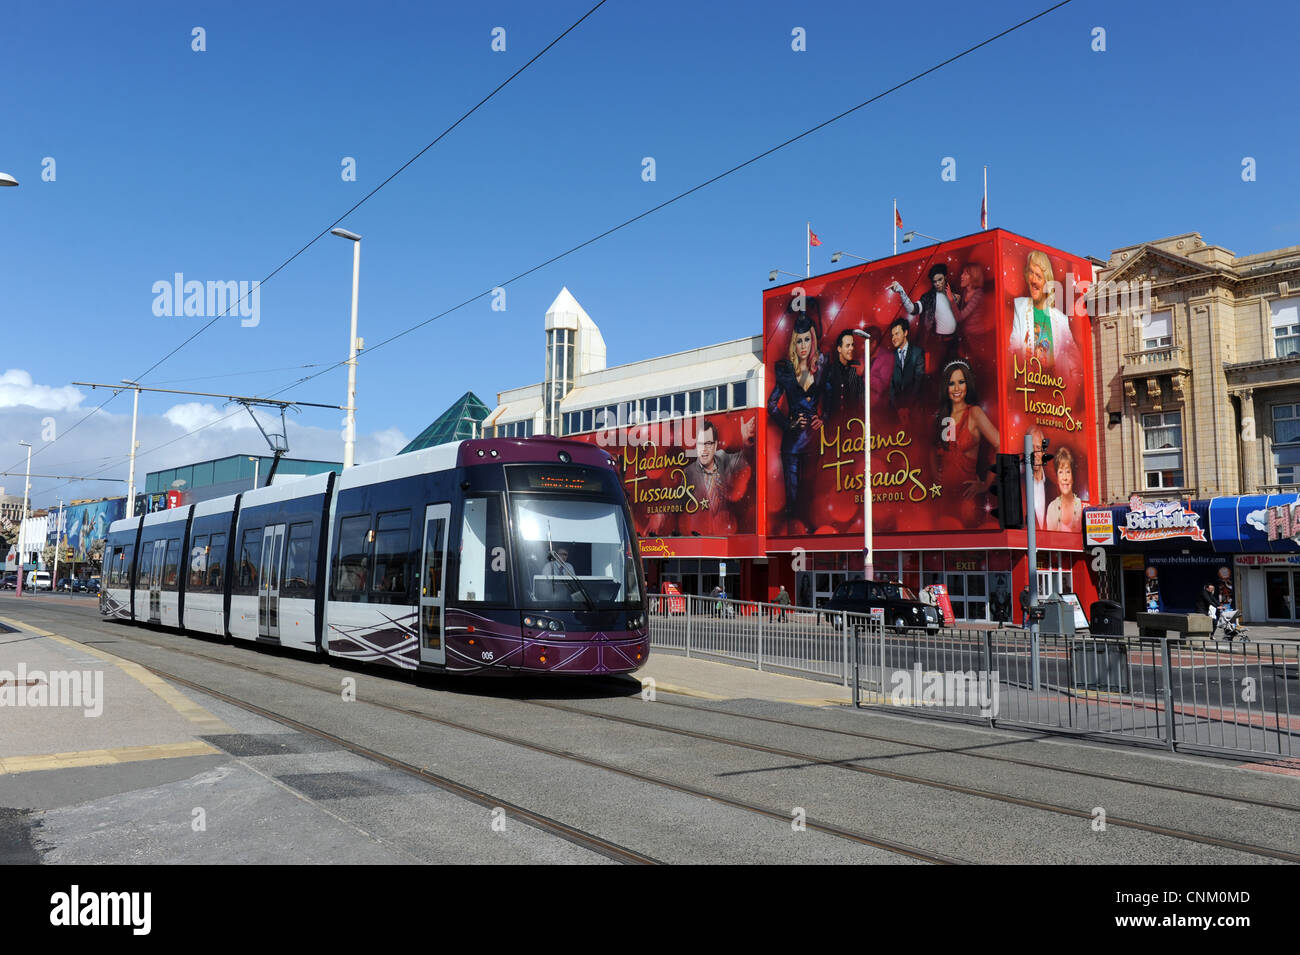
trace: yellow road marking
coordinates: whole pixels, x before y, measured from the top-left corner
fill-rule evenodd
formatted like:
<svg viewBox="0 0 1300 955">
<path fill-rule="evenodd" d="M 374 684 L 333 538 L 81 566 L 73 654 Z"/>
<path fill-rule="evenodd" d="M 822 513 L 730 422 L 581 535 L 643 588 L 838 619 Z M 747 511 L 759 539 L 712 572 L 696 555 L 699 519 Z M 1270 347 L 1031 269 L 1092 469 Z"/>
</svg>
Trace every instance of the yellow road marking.
<svg viewBox="0 0 1300 955">
<path fill-rule="evenodd" d="M 195 741 L 47 754 L 0 757 L 0 775 L 127 763 L 131 762 L 217 754 L 221 751 L 204 742 Z"/>
<path fill-rule="evenodd" d="M 20 628 L 55 641 L 69 648 L 91 655 L 115 666 L 159 697 L 166 704 L 205 734 L 222 734 L 234 732 L 233 728 L 139 664 L 122 658 L 100 649 L 16 620 L 0 617 L 0 622 Z"/>
</svg>

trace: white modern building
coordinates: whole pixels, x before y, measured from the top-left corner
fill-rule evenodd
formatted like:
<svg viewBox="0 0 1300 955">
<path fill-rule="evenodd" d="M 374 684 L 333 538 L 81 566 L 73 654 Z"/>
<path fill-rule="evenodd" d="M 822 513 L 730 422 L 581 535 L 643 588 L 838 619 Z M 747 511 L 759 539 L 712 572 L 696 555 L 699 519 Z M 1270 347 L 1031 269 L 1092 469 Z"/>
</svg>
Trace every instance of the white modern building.
<svg viewBox="0 0 1300 955">
<path fill-rule="evenodd" d="M 582 436 L 603 444 L 606 437 L 618 441 L 618 428 L 659 423 L 655 435 L 673 433 L 673 440 L 655 439 L 661 452 L 669 445 L 688 462 L 696 460 L 694 431 L 709 416 L 734 437 L 738 419 L 761 423 L 765 397 L 761 334 L 620 365 L 608 366 L 606 346 L 598 326 L 565 287 L 545 313 L 545 372 L 542 382 L 498 392 L 497 405 L 484 421 L 484 434 L 499 437 L 527 437 L 535 435 Z M 725 535 L 695 532 L 686 527 L 656 530 L 652 507 L 640 507 L 630 481 L 628 485 L 650 583 L 669 578 L 682 584 L 688 592 L 705 593 L 723 577 L 731 594 L 765 592 L 766 579 L 753 579 L 754 566 L 768 563 L 751 514 L 741 532 Z M 626 480 L 635 477 L 636 466 L 622 456 Z M 754 416 L 734 414 L 755 408 Z"/>
<path fill-rule="evenodd" d="M 566 287 L 562 289 L 545 314 L 546 350 L 545 378 L 542 382 L 498 393 L 498 404 L 484 421 L 484 432 L 499 437 L 547 434 L 566 436 L 616 427 L 763 406 L 762 336 L 753 336 L 611 367 L 606 366 L 606 345 L 598 327 Z"/>
</svg>

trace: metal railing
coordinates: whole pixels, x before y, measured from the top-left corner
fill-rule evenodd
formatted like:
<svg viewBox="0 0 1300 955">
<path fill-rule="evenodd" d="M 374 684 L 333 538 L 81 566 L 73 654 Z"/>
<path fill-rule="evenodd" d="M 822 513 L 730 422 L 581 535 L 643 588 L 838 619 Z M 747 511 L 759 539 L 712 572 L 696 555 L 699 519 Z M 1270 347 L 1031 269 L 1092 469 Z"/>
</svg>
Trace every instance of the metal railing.
<svg viewBox="0 0 1300 955">
<path fill-rule="evenodd" d="M 753 667 L 759 670 L 790 673 L 849 686 L 852 679 L 853 651 L 850 638 L 851 627 L 864 627 L 865 621 L 855 615 L 833 614 L 815 609 L 768 603 L 695 596 L 651 596 L 649 605 L 651 647 L 682 652 L 687 656 L 718 660 Z"/>
<path fill-rule="evenodd" d="M 944 630 L 937 634 L 882 631 L 874 658 L 885 660 L 883 675 L 875 676 L 868 667 L 854 689 L 855 702 L 865 700 L 929 715 L 1044 728 L 1095 737 L 1145 741 L 1176 749 L 1219 751 L 1281 757 L 1300 756 L 1300 686 L 1297 682 L 1300 645 L 1289 643 L 1076 636 L 1038 635 L 1021 630 Z M 858 655 L 873 656 L 868 636 Z"/>
<path fill-rule="evenodd" d="M 650 602 L 651 645 L 656 649 L 851 686 L 855 705 L 877 704 L 923 715 L 1038 728 L 1098 738 L 1144 741 L 1169 748 L 1283 757 L 1300 757 L 1300 644 L 1042 634 L 1016 629 L 945 629 L 937 631 L 887 629 L 882 618 L 769 603 L 691 596 L 652 596 Z"/>
</svg>

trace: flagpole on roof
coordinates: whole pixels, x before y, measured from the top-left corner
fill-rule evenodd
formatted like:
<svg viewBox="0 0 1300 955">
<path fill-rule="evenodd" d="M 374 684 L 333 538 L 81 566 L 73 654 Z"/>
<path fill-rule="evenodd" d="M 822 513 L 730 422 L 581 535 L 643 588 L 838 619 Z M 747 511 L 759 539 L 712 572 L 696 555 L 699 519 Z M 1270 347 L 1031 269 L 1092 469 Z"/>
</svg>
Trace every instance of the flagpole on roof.
<svg viewBox="0 0 1300 955">
<path fill-rule="evenodd" d="M 811 226 L 809 220 L 806 224 L 806 277 L 811 277 L 810 251 L 811 247 Z"/>
<path fill-rule="evenodd" d="M 891 232 L 893 244 L 893 254 L 897 255 L 897 220 L 898 218 L 896 197 L 893 201 L 893 216 L 891 220 Z"/>
<path fill-rule="evenodd" d="M 985 231 L 988 227 L 987 181 L 987 164 L 983 166 L 984 182 L 984 194 L 981 218 L 981 229 Z"/>
</svg>

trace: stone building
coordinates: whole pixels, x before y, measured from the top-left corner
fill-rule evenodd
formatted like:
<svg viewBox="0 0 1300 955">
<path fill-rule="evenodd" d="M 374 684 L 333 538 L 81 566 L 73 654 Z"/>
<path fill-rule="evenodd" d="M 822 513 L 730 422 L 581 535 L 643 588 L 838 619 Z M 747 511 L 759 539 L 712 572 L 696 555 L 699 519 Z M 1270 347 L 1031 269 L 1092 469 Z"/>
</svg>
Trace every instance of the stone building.
<svg viewBox="0 0 1300 955">
<path fill-rule="evenodd" d="M 1135 494 L 1163 498 L 1198 498 L 1295 489 L 1300 485 L 1300 245 L 1244 256 L 1207 243 L 1196 232 L 1116 249 L 1098 271 L 1093 292 L 1094 366 L 1103 501 L 1120 502 Z"/>
</svg>

